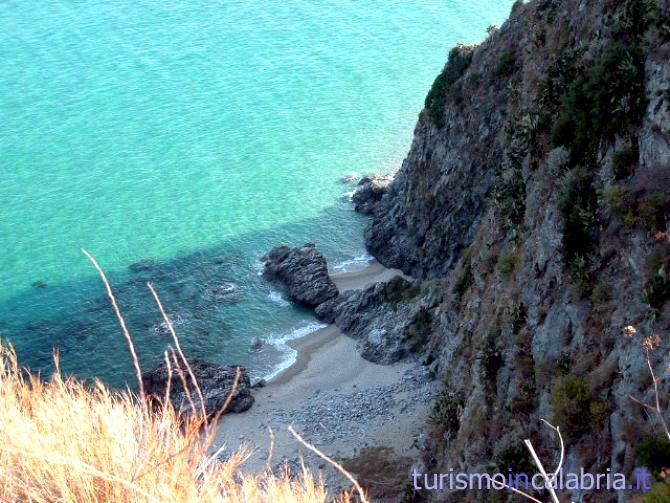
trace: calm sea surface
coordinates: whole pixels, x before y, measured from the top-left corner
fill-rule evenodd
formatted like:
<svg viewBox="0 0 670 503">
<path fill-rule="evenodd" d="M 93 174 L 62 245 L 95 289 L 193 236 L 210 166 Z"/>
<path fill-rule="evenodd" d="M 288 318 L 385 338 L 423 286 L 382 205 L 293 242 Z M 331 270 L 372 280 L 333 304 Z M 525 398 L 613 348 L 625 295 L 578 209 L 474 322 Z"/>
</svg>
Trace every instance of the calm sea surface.
<svg viewBox="0 0 670 503">
<path fill-rule="evenodd" d="M 347 174 L 397 170 L 410 144 L 413 128 L 427 91 L 455 42 L 475 42 L 484 38 L 487 25 L 501 23 L 508 14 L 513 0 L 373 1 L 52 0 L 2 2 L 0 15 L 0 333 L 17 347 L 21 363 L 49 372 L 53 347 L 59 347 L 63 369 L 118 385 L 133 377 L 129 354 L 99 280 L 80 250 L 83 246 L 98 258 L 115 286 L 145 369 L 159 362 L 169 341 L 145 283 L 152 279 L 180 333 L 187 353 L 217 362 L 246 364 L 255 376 L 268 375 L 293 357 L 282 342 L 318 327 L 309 312 L 296 307 L 258 276 L 258 258 L 273 245 L 315 241 L 333 266 L 365 256 L 362 235 L 365 219 L 353 213 L 341 178 Z M 248 348 L 256 336 L 276 342 L 256 354 Z"/>
</svg>

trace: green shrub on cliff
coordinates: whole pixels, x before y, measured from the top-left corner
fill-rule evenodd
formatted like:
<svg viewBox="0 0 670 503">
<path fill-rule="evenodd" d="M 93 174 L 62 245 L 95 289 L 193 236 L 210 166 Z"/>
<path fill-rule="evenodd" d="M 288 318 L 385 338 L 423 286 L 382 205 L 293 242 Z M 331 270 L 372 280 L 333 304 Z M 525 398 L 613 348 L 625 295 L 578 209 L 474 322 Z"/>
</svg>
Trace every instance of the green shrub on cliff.
<svg viewBox="0 0 670 503">
<path fill-rule="evenodd" d="M 563 226 L 562 231 L 562 243 L 565 260 L 574 273 L 588 265 L 595 241 L 595 232 L 594 227 L 597 204 L 597 196 L 592 184 L 592 174 L 583 168 L 576 168 L 569 172 L 563 180 L 563 186 L 559 198 L 559 209 L 561 213 Z"/>
<path fill-rule="evenodd" d="M 665 228 L 665 223 L 670 212 L 670 197 L 664 191 L 635 191 L 625 186 L 616 185 L 609 188 L 605 191 L 605 201 L 615 215 L 620 219 L 624 226 L 645 228 L 652 231 L 656 230 L 661 231 Z"/>
<path fill-rule="evenodd" d="M 518 66 L 516 55 L 511 52 L 504 52 L 501 56 L 493 70 L 492 74 L 494 78 L 499 78 L 509 76 L 517 70 Z"/>
<path fill-rule="evenodd" d="M 555 146 L 565 146 L 569 148 L 573 165 L 591 166 L 595 161 L 596 154 L 601 138 L 609 137 L 627 130 L 631 124 L 639 123 L 644 107 L 644 56 L 639 46 L 614 42 L 605 51 L 597 63 L 592 67 L 578 74 L 560 97 L 560 111 L 551 132 L 552 140 Z"/>
<path fill-rule="evenodd" d="M 553 413 L 553 422 L 570 436 L 574 438 L 588 431 L 600 431 L 607 417 L 608 408 L 606 403 L 593 396 L 585 379 L 572 375 L 566 375 L 555 380 L 552 388 L 550 402 Z"/>
<path fill-rule="evenodd" d="M 410 300 L 415 297 L 421 292 L 418 286 L 414 286 L 401 276 L 396 276 L 384 285 L 383 293 L 385 301 L 392 304 L 394 311 L 396 311 L 399 303 Z"/>
<path fill-rule="evenodd" d="M 646 287 L 644 288 L 642 296 L 644 302 L 649 305 L 653 315 L 656 314 L 670 298 L 670 285 L 665 265 L 662 265 L 649 280 Z"/>
<path fill-rule="evenodd" d="M 460 419 L 465 403 L 465 398 L 462 394 L 453 392 L 446 389 L 437 397 L 431 416 L 431 421 L 442 429 L 452 439 L 457 432 L 460 426 Z"/>
<path fill-rule="evenodd" d="M 612 167 L 614 176 L 618 181 L 629 177 L 632 173 L 634 164 L 638 158 L 638 152 L 632 149 L 628 148 L 617 152 L 613 156 L 613 162 Z"/>
<path fill-rule="evenodd" d="M 523 222 L 524 215 L 526 208 L 526 186 L 519 171 L 518 173 L 506 180 L 501 177 L 498 181 L 494 190 L 493 198 L 499 209 L 503 224 L 506 229 L 512 229 L 519 225 Z"/>
<path fill-rule="evenodd" d="M 490 333 L 486 338 L 481 348 L 479 357 L 485 379 L 491 384 L 494 383 L 498 373 L 504 362 L 500 348 L 498 345 L 497 338 L 498 333 Z"/>
<path fill-rule="evenodd" d="M 627 187 L 621 186 L 612 186 L 605 191 L 605 201 L 615 215 L 620 219 L 624 226 L 629 227 L 633 226 L 638 219 L 636 197 L 632 190 Z"/>
<path fill-rule="evenodd" d="M 666 439 L 660 439 L 652 438 L 642 442 L 636 446 L 635 451 L 636 460 L 640 465 L 646 467 L 655 474 L 663 468 L 670 468 L 670 445 Z"/>
<path fill-rule="evenodd" d="M 519 254 L 516 250 L 512 250 L 500 257 L 499 266 L 499 271 L 505 275 L 509 274 L 514 271 L 516 267 L 520 260 Z"/>
<path fill-rule="evenodd" d="M 472 58 L 472 50 L 465 46 L 460 45 L 455 47 L 450 51 L 448 61 L 442 71 L 435 80 L 425 100 L 425 106 L 433 123 L 439 128 L 444 127 L 444 106 L 448 95 L 453 91 L 452 87 L 463 74 L 470 65 Z"/>
<path fill-rule="evenodd" d="M 454 284 L 452 291 L 459 301 L 471 285 L 474 279 L 472 271 L 472 252 L 469 248 L 464 254 L 461 260 L 461 266 L 459 270 L 458 275 Z"/>
<path fill-rule="evenodd" d="M 582 51 L 568 51 L 550 67 L 548 78 L 540 89 L 540 103 L 548 105 L 549 110 L 556 110 L 551 131 L 551 139 L 554 147 L 564 146 L 569 150 L 571 173 L 566 177 L 559 202 L 563 223 L 563 248 L 565 260 L 574 275 L 587 281 L 593 247 L 597 237 L 595 214 L 598 204 L 593 183 L 593 174 L 601 141 L 627 132 L 632 126 L 640 123 L 645 104 L 644 85 L 644 54 L 641 36 L 647 25 L 645 16 L 649 5 L 643 0 L 629 1 L 621 14 L 622 27 L 615 31 L 615 40 L 611 41 L 595 64 L 588 67 L 579 66 L 576 61 Z M 625 178 L 630 172 L 636 156 L 634 151 L 627 150 L 615 155 L 613 168 L 616 178 Z M 547 125 L 552 123 L 551 116 L 545 115 L 542 122 Z M 621 216 L 627 217 L 630 212 L 623 208 L 616 208 L 623 211 Z"/>
<path fill-rule="evenodd" d="M 667 503 L 670 499 L 670 486 L 667 482 L 663 481 L 655 484 L 649 492 L 645 493 L 643 503 Z"/>
</svg>

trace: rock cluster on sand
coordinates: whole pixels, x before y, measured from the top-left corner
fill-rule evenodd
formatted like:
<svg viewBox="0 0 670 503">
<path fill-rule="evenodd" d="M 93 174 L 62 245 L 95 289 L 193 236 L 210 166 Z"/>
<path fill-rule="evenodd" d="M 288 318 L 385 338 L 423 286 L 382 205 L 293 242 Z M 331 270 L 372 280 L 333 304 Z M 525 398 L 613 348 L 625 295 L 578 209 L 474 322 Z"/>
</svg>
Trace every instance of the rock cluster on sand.
<svg viewBox="0 0 670 503">
<path fill-rule="evenodd" d="M 296 302 L 310 308 L 314 308 L 320 304 L 337 296 L 339 291 L 329 276 L 325 257 L 318 251 L 313 243 L 308 243 L 301 247 L 293 248 L 286 246 L 279 246 L 274 248 L 261 259 L 264 264 L 263 277 L 270 281 L 279 281 L 287 287 L 290 298 Z"/>
<path fill-rule="evenodd" d="M 399 276 L 386 283 L 379 282 L 360 290 L 348 290 L 340 294 L 328 274 L 326 260 L 313 244 L 307 244 L 300 248 L 276 247 L 261 259 L 265 262 L 264 277 L 270 280 L 279 280 L 287 285 L 292 299 L 315 310 L 316 317 L 328 324 L 335 323 L 342 332 L 359 342 L 358 349 L 363 358 L 379 364 L 390 364 L 400 360 L 419 349 L 427 337 L 431 326 L 431 315 L 429 311 L 435 304 L 415 302 L 416 289 L 412 283 Z"/>
<path fill-rule="evenodd" d="M 335 324 L 346 334 L 358 342 L 361 356 L 370 361 L 381 364 L 390 364 L 400 360 L 415 351 L 422 343 L 428 335 L 431 323 L 431 313 L 412 299 L 416 294 L 413 284 L 399 276 L 386 283 L 375 283 L 362 290 L 350 290 L 318 306 L 315 311 L 316 316 L 322 321 Z"/>
<path fill-rule="evenodd" d="M 205 410 L 208 415 L 215 414 L 221 409 L 231 393 L 237 370 L 237 366 L 219 366 L 193 357 L 189 362 L 203 395 Z M 250 392 L 250 380 L 244 368 L 240 367 L 241 375 L 234 396 L 225 413 L 237 413 L 246 411 L 254 404 L 254 398 Z M 157 367 L 143 374 L 142 378 L 145 390 L 149 394 L 164 397 L 168 380 L 168 370 L 164 362 Z M 173 369 L 170 397 L 175 407 L 180 408 L 187 412 L 192 411 L 180 378 Z M 197 410 L 201 406 L 196 388 L 191 385 L 189 390 Z M 190 383 L 189 375 L 182 366 L 186 380 Z"/>
<path fill-rule="evenodd" d="M 352 197 L 352 200 L 355 206 L 355 210 L 360 213 L 367 214 L 373 214 L 375 209 L 390 185 L 394 178 L 394 174 L 380 175 L 371 174 L 366 176 L 359 181 L 358 186 Z"/>
</svg>

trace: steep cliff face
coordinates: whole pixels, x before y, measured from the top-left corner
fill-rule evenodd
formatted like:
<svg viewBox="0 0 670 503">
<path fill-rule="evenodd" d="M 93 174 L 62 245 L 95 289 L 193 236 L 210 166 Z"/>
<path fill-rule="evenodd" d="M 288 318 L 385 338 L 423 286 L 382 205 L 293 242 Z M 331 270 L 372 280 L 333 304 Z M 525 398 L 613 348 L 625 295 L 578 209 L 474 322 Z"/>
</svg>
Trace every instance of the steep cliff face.
<svg viewBox="0 0 670 503">
<path fill-rule="evenodd" d="M 530 437 L 550 467 L 557 461 L 556 437 L 538 421 L 542 417 L 559 424 L 567 442 L 566 468 L 630 472 L 646 460 L 641 447 L 665 441 L 657 417 L 630 399 L 630 394 L 650 402 L 653 396 L 643 337 L 659 335 L 649 356 L 656 372 L 666 378 L 670 352 L 669 324 L 670 212 L 670 0 L 537 0 L 515 6 L 508 21 L 478 47 L 456 47 L 428 96 L 415 131 L 414 143 L 396 178 L 378 206 L 365 236 L 371 251 L 386 265 L 419 278 L 423 295 L 419 302 L 431 319 L 431 334 L 425 346 L 426 362 L 444 382 L 444 393 L 437 402 L 424 447 L 426 468 L 439 471 L 450 468 L 526 469 L 529 460 L 521 439 Z M 448 496 L 443 493 L 427 495 L 438 501 L 482 501 L 489 496 L 471 493 Z M 625 494 L 586 494 L 586 501 L 625 500 Z M 661 399 L 666 415 L 669 380 L 663 380 Z M 638 332 L 623 331 L 632 324 Z"/>
</svg>

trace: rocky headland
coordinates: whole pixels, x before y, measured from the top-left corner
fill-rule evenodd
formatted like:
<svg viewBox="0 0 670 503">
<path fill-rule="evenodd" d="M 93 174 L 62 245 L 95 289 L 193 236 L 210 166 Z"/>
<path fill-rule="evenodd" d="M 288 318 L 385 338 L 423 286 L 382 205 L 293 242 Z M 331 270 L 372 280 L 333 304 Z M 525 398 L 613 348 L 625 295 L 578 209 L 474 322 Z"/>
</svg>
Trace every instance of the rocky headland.
<svg viewBox="0 0 670 503">
<path fill-rule="evenodd" d="M 539 421 L 542 417 L 561 427 L 566 443 L 565 470 L 598 472 L 604 467 L 624 473 L 652 464 L 644 450 L 668 448 L 659 420 L 630 396 L 652 404 L 655 399 L 646 357 L 667 390 L 670 305 L 670 238 L 670 1 L 538 0 L 515 3 L 509 19 L 479 45 L 455 47 L 427 96 L 407 158 L 373 211 L 365 236 L 369 251 L 383 264 L 413 276 L 420 292 L 410 301 L 425 311 L 429 334 L 415 348 L 444 387 L 434 405 L 432 419 L 424 425 L 423 472 L 457 466 L 467 471 L 533 469 L 522 441 L 529 437 L 550 466 L 557 456 L 556 435 Z M 482 501 L 499 495 L 472 491 L 454 494 L 411 494 L 416 501 Z M 575 501 L 625 501 L 624 493 L 568 491 L 562 495 Z M 391 319 L 400 308 L 392 300 L 385 319 Z M 670 501 L 661 484 L 654 491 Z M 668 401 L 662 399 L 662 413 L 668 417 Z"/>
</svg>

